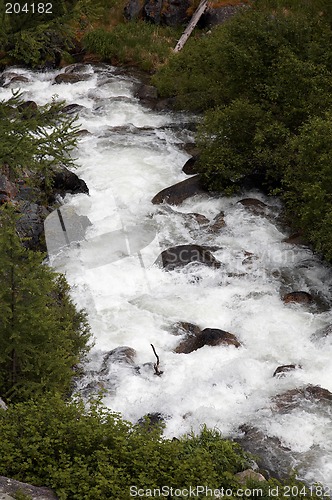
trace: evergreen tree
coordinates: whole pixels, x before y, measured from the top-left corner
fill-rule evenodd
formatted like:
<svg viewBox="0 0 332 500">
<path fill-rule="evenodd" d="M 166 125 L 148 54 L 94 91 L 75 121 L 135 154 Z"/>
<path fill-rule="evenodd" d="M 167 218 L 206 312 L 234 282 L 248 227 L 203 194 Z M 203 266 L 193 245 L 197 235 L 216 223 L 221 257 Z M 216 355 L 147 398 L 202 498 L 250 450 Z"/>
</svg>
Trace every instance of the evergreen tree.
<svg viewBox="0 0 332 500">
<path fill-rule="evenodd" d="M 43 263 L 42 254 L 24 249 L 15 229 L 16 215 L 11 207 L 6 206 L 0 210 L 0 339 L 1 346 L 0 357 L 0 395 L 8 399 L 21 400 L 40 393 L 57 391 L 64 394 L 69 390 L 74 373 L 73 368 L 79 363 L 82 356 L 86 351 L 89 332 L 85 316 L 82 312 L 77 312 L 68 294 L 68 286 L 63 277 L 58 275 Z"/>
</svg>

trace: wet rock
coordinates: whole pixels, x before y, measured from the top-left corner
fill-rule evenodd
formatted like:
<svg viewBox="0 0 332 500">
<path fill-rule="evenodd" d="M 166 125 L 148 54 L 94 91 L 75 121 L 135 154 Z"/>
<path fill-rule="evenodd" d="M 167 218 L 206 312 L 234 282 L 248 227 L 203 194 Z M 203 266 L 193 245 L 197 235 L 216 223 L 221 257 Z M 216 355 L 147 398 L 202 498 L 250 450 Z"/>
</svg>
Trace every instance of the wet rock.
<svg viewBox="0 0 332 500">
<path fill-rule="evenodd" d="M 157 88 L 151 85 L 144 84 L 140 84 L 138 88 L 135 93 L 135 97 L 136 97 L 143 101 L 155 101 L 158 97 L 158 95 Z"/>
<path fill-rule="evenodd" d="M 13 498 L 19 498 L 15 495 L 22 494 L 26 495 L 28 499 L 35 500 L 57 500 L 58 497 L 55 494 L 50 488 L 42 487 L 38 487 L 25 483 L 12 479 L 0 475 L 0 498 L 8 499 Z M 10 497 L 4 496 L 6 495 L 10 495 Z"/>
<path fill-rule="evenodd" d="M 0 175 L 0 203 L 5 203 L 10 201 L 14 199 L 17 194 L 18 190 L 16 185 L 10 181 L 9 180 L 6 175 Z"/>
<path fill-rule="evenodd" d="M 183 322 L 182 321 L 175 323 L 171 328 L 171 333 L 174 335 L 185 335 L 183 334 L 192 335 L 198 335 L 201 333 L 201 329 L 198 325 L 187 322 Z"/>
<path fill-rule="evenodd" d="M 205 328 L 205 329 L 198 332 L 197 330 L 190 334 L 179 344 L 175 350 L 176 353 L 181 353 L 188 354 L 207 345 L 209 346 L 228 345 L 232 345 L 236 347 L 240 347 L 241 343 L 237 340 L 236 336 L 228 332 L 218 329 Z"/>
<path fill-rule="evenodd" d="M 247 198 L 239 201 L 238 203 L 245 207 L 245 208 L 249 210 L 256 215 L 266 215 L 268 212 L 269 207 L 263 202 L 257 199 L 253 198 Z"/>
<path fill-rule="evenodd" d="M 185 220 L 185 226 L 190 229 L 192 229 L 194 224 L 195 227 L 199 226 L 205 226 L 209 224 L 209 219 L 203 215 L 198 213 L 186 213 L 181 214 Z"/>
<path fill-rule="evenodd" d="M 163 268 L 169 271 L 179 267 L 183 267 L 191 263 L 200 263 L 215 268 L 220 268 L 221 264 L 212 254 L 210 251 L 198 245 L 178 245 L 180 246 L 171 247 L 161 253 L 156 262 L 156 263 L 161 264 Z"/>
<path fill-rule="evenodd" d="M 311 337 L 311 339 L 315 341 L 316 340 L 327 339 L 325 338 L 331 337 L 332 339 L 332 325 L 329 325 L 325 327 L 321 329 L 320 329 L 314 333 Z"/>
<path fill-rule="evenodd" d="M 145 427 L 147 426 L 147 429 L 151 431 L 157 426 L 158 426 L 162 425 L 165 419 L 164 415 L 158 412 L 154 412 L 156 413 L 149 413 L 145 415 L 141 418 L 137 422 L 140 426 Z"/>
<path fill-rule="evenodd" d="M 295 291 L 287 294 L 282 298 L 283 302 L 287 304 L 290 303 L 306 304 L 310 304 L 313 300 L 312 296 L 308 293 L 303 291 Z"/>
<path fill-rule="evenodd" d="M 55 82 L 56 84 L 60 84 L 64 83 L 73 84 L 82 81 L 88 80 L 90 77 L 89 75 L 72 73 L 61 73 L 55 77 Z"/>
<path fill-rule="evenodd" d="M 64 167 L 55 167 L 54 170 L 52 190 L 53 194 L 58 194 L 63 197 L 64 197 L 66 193 L 75 194 L 82 193 L 89 194 L 89 190 L 84 180 L 80 179 L 76 174 Z"/>
<path fill-rule="evenodd" d="M 277 411 L 286 413 L 298 407 L 303 403 L 326 404 L 331 404 L 332 400 L 332 393 L 326 389 L 318 386 L 309 385 L 303 388 L 297 388 L 289 390 L 282 394 L 275 396 L 272 400 L 274 407 Z"/>
<path fill-rule="evenodd" d="M 243 485 L 244 485 L 249 481 L 257 481 L 261 482 L 262 481 L 266 481 L 265 477 L 261 474 L 259 472 L 255 471 L 252 469 L 247 469 L 243 471 L 235 474 L 234 476 L 239 483 Z"/>
<path fill-rule="evenodd" d="M 157 204 L 166 203 L 173 205 L 177 205 L 181 203 L 188 198 L 198 194 L 203 194 L 207 191 L 203 188 L 199 174 L 164 189 L 155 195 L 152 201 L 153 204 Z"/>
<path fill-rule="evenodd" d="M 220 212 L 213 220 L 214 222 L 210 225 L 209 230 L 209 232 L 216 233 L 226 226 L 226 224 L 224 218 L 224 212 Z"/>
<path fill-rule="evenodd" d="M 197 174 L 199 173 L 197 169 L 197 164 L 199 157 L 199 155 L 195 155 L 193 156 L 187 160 L 182 169 L 183 172 L 188 175 L 192 175 Z"/>
<path fill-rule="evenodd" d="M 84 106 L 80 105 L 73 103 L 75 104 L 70 104 L 63 107 L 61 111 L 64 113 L 69 114 L 75 114 L 84 109 L 86 109 Z"/>
<path fill-rule="evenodd" d="M 259 429 L 248 425 L 244 425 L 239 428 L 242 434 L 236 441 L 248 452 L 254 454 L 260 468 L 265 469 L 273 477 L 280 479 L 288 478 L 294 464 L 294 459 L 290 449 L 282 445 L 281 441 L 276 437 L 269 436 Z"/>
<path fill-rule="evenodd" d="M 114 349 L 109 352 L 104 356 L 100 372 L 102 374 L 107 374 L 110 368 L 110 364 L 116 363 L 125 364 L 132 366 L 134 366 L 134 361 L 136 356 L 136 352 L 133 348 L 126 346 L 121 346 Z"/>
<path fill-rule="evenodd" d="M 301 367 L 300 365 L 290 364 L 288 365 L 284 365 L 277 367 L 273 374 L 273 377 L 277 377 L 279 378 L 283 377 L 289 372 Z"/>
<path fill-rule="evenodd" d="M 67 74 L 79 73 L 83 73 L 87 71 L 88 68 L 86 64 L 80 63 L 76 63 L 68 65 L 64 68 L 64 72 Z"/>
</svg>

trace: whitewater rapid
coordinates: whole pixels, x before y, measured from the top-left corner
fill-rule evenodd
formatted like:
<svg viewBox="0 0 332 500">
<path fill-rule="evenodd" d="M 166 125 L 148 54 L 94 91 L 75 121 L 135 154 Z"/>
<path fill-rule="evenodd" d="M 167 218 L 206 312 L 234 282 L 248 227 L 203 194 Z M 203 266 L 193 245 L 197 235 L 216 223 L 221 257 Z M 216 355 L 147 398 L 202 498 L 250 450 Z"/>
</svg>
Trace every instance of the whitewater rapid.
<svg viewBox="0 0 332 500">
<path fill-rule="evenodd" d="M 101 388 L 105 389 L 104 403 L 131 421 L 136 421 L 147 413 L 160 413 L 166 418 L 166 436 L 176 436 L 192 431 L 198 432 L 202 424 L 219 429 L 224 436 L 240 436 L 239 427 L 244 424 L 251 425 L 280 440 L 280 445 L 289 449 L 300 478 L 332 486 L 332 440 L 331 407 L 299 406 L 289 413 L 275 412 L 271 407 L 271 398 L 290 389 L 311 385 L 318 385 L 332 392 L 331 336 L 314 340 L 314 334 L 331 323 L 331 269 L 323 265 L 307 248 L 284 243 L 285 234 L 274 220 L 280 209 L 278 201 L 253 192 L 237 197 L 226 198 L 201 195 L 189 199 L 178 207 L 156 206 L 151 203 L 152 197 L 162 189 L 186 178 L 181 169 L 189 156 L 181 145 L 193 141 L 193 135 L 182 124 L 194 119 L 189 116 L 167 112 L 155 112 L 143 107 L 134 96 L 136 80 L 108 66 L 84 68 L 90 79 L 73 84 L 53 84 L 58 71 L 43 73 L 14 68 L 30 81 L 20 83 L 24 98 L 44 105 L 54 97 L 84 106 L 78 110 L 80 128 L 89 132 L 81 134 L 77 153 L 77 174 L 88 184 L 90 195 L 67 195 L 63 202 L 91 221 L 84 244 L 72 244 L 51 261 L 56 269 L 66 274 L 76 303 L 87 310 L 95 341 L 86 368 L 86 375 L 77 388 L 86 396 Z M 233 346 L 206 346 L 189 354 L 173 353 L 180 339 L 172 333 L 172 325 L 179 321 L 194 323 L 203 328 L 218 328 L 233 333 L 243 345 L 238 349 Z M 222 264 L 220 269 L 192 265 L 168 273 L 153 264 L 160 252 L 169 246 L 192 243 L 217 247 L 213 254 Z M 112 234 L 130 228 L 134 235 L 136 226 L 138 241 L 140 232 L 148 228 L 152 236 L 150 245 L 128 255 L 112 255 Z M 120 346 L 128 346 L 136 350 L 135 365 L 115 362 L 100 374 L 104 354 Z M 215 234 L 184 218 L 179 212 L 202 214 L 211 220 L 222 210 L 225 214 L 226 226 Z M 309 292 L 319 299 L 316 306 L 284 304 L 282 295 L 295 289 Z M 271 217 L 257 216 L 236 202 L 249 195 L 269 204 Z M 281 378 L 272 377 L 276 367 L 294 363 L 302 367 Z M 153 366 L 155 359 L 150 343 L 154 345 L 159 356 L 162 376 L 155 376 Z M 0 87 L 0 100 L 9 98 L 12 90 Z M 254 255 L 246 260 L 246 251 Z"/>
</svg>

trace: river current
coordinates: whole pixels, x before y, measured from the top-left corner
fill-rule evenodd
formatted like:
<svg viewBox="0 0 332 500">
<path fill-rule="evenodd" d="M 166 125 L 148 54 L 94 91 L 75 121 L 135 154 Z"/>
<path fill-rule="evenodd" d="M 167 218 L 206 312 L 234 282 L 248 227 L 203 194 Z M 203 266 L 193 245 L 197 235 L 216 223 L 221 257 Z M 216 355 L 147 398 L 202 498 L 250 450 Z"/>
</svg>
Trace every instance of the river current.
<svg viewBox="0 0 332 500">
<path fill-rule="evenodd" d="M 245 424 L 270 437 L 287 456 L 288 464 L 297 468 L 299 477 L 310 482 L 319 481 L 332 489 L 332 440 L 331 405 L 301 401 L 288 411 L 275 411 L 272 398 L 289 390 L 314 385 L 332 391 L 332 335 L 322 336 L 318 333 L 331 324 L 331 294 L 332 274 L 306 247 L 287 244 L 283 240 L 288 235 L 275 220 L 281 208 L 279 202 L 254 191 L 232 198 L 198 195 L 175 207 L 152 205 L 151 198 L 162 189 L 188 177 L 180 170 L 189 157 L 182 145 L 193 141 L 193 133 L 184 125 L 195 118 L 182 114 L 152 111 L 142 106 L 133 94 L 137 81 L 109 66 L 85 66 L 87 80 L 72 84 L 53 84 L 58 72 L 35 72 L 14 68 L 29 81 L 19 83 L 25 99 L 44 104 L 53 98 L 82 106 L 78 111 L 80 128 L 87 131 L 79 137 L 76 174 L 88 184 L 90 195 L 67 195 L 63 203 L 91 220 L 84 241 L 72 244 L 50 259 L 56 269 L 65 273 L 71 286 L 74 302 L 87 310 L 95 341 L 86 366 L 86 375 L 77 388 L 85 397 L 101 388 L 105 389 L 104 404 L 135 422 L 145 414 L 158 413 L 164 416 L 166 424 L 165 436 L 176 436 L 192 431 L 198 432 L 202 424 L 219 429 L 224 436 L 241 437 L 241 426 Z M 217 328 L 233 333 L 243 346 L 206 346 L 189 354 L 178 354 L 174 352 L 181 339 L 173 333 L 173 325 L 180 321 L 194 323 L 203 328 Z M 218 269 L 193 264 L 168 272 L 153 264 L 161 251 L 172 246 L 191 243 L 215 247 L 213 254 L 223 265 Z M 182 214 L 199 213 L 211 220 L 223 210 L 226 226 L 215 234 Z M 106 354 L 119 346 L 128 346 L 136 350 L 134 361 L 127 364 L 120 356 L 106 366 L 103 361 Z M 282 300 L 283 294 L 298 290 L 310 292 L 315 298 L 313 305 L 285 304 Z M 248 197 L 259 199 L 270 206 L 268 216 L 258 216 L 237 202 Z M 126 253 L 119 251 L 114 242 L 117 235 L 131 234 Z M 283 377 L 272 377 L 279 365 L 301 365 Z M 156 376 L 153 366 L 156 360 L 151 343 L 159 356 L 162 376 Z M 13 86 L 0 88 L 0 99 L 9 99 Z"/>
</svg>

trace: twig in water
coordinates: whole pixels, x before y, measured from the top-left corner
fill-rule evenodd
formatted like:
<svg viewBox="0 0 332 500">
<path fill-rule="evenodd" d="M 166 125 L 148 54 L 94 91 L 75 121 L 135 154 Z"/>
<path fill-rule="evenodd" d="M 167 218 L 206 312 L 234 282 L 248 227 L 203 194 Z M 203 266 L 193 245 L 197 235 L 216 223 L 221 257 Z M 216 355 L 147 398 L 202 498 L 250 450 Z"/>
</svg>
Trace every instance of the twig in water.
<svg viewBox="0 0 332 500">
<path fill-rule="evenodd" d="M 154 348 L 153 344 L 150 344 L 156 357 L 157 362 L 154 365 L 155 375 L 160 376 L 163 374 L 163 373 L 164 372 L 159 370 L 159 366 L 160 362 L 159 357 L 156 352 L 155 347 Z"/>
</svg>

